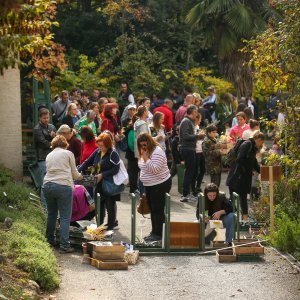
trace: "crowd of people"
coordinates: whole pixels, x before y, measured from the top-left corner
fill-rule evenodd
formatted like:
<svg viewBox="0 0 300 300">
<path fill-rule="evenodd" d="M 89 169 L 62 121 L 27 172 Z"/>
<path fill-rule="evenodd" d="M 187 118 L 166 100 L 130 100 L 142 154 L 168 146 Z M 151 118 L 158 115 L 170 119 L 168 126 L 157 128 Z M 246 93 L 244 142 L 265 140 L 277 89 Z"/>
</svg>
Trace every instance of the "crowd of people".
<svg viewBox="0 0 300 300">
<path fill-rule="evenodd" d="M 101 199 L 101 210 L 100 223 L 104 223 L 105 212 L 107 212 L 107 227 L 110 231 L 118 226 L 117 213 L 117 203 L 120 199 L 120 194 L 108 194 L 104 188 L 120 170 L 121 153 L 125 152 L 129 181 L 129 193 L 145 194 L 150 207 L 152 229 L 149 235 L 144 238 L 145 242 L 161 240 L 164 220 L 164 195 L 171 190 L 172 178 L 176 175 L 178 166 L 183 165 L 185 170 L 183 178 L 181 202 L 196 201 L 203 187 L 210 218 L 222 220 L 227 229 L 226 242 L 231 244 L 233 227 L 232 206 L 229 199 L 219 192 L 223 167 L 230 167 L 226 183 L 232 196 L 233 191 L 239 194 L 243 221 L 248 222 L 248 195 L 253 187 L 252 174 L 260 172 L 259 164 L 264 145 L 264 134 L 259 131 L 259 121 L 254 118 L 256 106 L 250 99 L 236 99 L 232 94 L 217 95 L 214 87 L 208 87 L 206 98 L 202 99 L 201 95 L 186 87 L 181 95 L 176 87 L 171 87 L 169 96 L 163 100 L 157 93 L 149 97 L 135 97 L 126 83 L 122 83 L 120 92 L 117 98 L 108 97 L 107 93 L 101 93 L 99 89 L 94 89 L 91 95 L 78 89 L 73 89 L 70 93 L 63 91 L 55 100 L 50 111 L 42 106 L 39 110 L 39 122 L 34 128 L 34 138 L 38 162 L 44 182 L 41 194 L 41 199 L 47 213 L 47 231 L 46 236 L 50 244 L 54 244 L 54 234 L 57 215 L 60 214 L 60 248 L 62 252 L 72 252 L 68 238 L 68 226 L 78 220 L 91 219 L 93 214 L 95 194 L 100 193 Z M 96 187 L 81 187 L 73 184 L 73 180 L 82 180 L 82 173 L 95 175 Z M 236 159 L 231 166 L 224 165 L 224 159 L 233 148 L 236 152 Z M 210 175 L 210 183 L 202 187 L 204 174 Z M 78 210 L 79 206 L 85 210 L 81 214 Z M 52 115 L 53 125 L 49 123 Z M 79 204 L 81 198 L 85 205 Z"/>
</svg>

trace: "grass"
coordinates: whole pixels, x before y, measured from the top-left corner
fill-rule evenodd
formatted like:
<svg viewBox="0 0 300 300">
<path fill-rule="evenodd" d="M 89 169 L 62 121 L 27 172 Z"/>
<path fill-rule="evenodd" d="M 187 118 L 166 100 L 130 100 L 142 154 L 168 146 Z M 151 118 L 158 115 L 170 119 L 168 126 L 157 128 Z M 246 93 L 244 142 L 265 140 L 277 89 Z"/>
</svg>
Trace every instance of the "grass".
<svg viewBox="0 0 300 300">
<path fill-rule="evenodd" d="M 13 174 L 5 170 L 2 174 L 3 167 L 0 166 L 0 196 L 0 222 L 3 222 L 6 217 L 10 217 L 13 221 L 13 224 L 9 231 L 0 230 L 0 253 L 2 253 L 12 261 L 15 266 L 28 273 L 28 278 L 37 282 L 42 290 L 48 291 L 58 287 L 59 283 L 58 268 L 56 257 L 45 239 L 45 216 L 44 211 L 39 202 L 29 199 L 29 194 L 34 192 L 31 188 L 21 183 L 15 183 L 12 178 Z M 21 292 L 19 287 L 12 287 L 1 291 L 11 299 L 22 299 L 17 297 Z M 17 295 L 13 298 L 10 294 Z"/>
</svg>

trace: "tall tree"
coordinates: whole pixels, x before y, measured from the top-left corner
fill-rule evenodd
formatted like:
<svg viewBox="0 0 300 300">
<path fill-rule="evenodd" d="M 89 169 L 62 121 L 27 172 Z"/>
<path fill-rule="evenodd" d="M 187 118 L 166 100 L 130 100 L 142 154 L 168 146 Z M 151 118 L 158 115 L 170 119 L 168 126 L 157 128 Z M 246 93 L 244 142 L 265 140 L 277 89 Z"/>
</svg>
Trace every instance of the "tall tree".
<svg viewBox="0 0 300 300">
<path fill-rule="evenodd" d="M 243 40 L 248 39 L 263 31 L 271 17 L 278 17 L 278 16 L 267 0 L 199 0 L 197 4 L 191 9 L 187 16 L 187 23 L 194 27 L 200 27 L 203 31 L 205 35 L 205 45 L 211 47 L 217 54 L 221 69 L 226 78 L 233 83 L 237 91 L 238 96 L 247 96 L 251 95 L 252 89 L 252 85 L 251 70 L 246 63 L 249 59 L 247 55 L 239 51 L 243 46 Z"/>
</svg>

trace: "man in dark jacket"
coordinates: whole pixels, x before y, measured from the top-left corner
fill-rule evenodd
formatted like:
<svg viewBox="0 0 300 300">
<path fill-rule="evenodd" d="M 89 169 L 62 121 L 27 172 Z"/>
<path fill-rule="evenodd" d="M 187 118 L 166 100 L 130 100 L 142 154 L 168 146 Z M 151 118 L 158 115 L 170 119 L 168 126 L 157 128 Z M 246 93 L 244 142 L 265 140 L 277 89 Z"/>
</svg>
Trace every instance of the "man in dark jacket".
<svg viewBox="0 0 300 300">
<path fill-rule="evenodd" d="M 247 195 L 251 190 L 252 177 L 253 169 L 260 174 L 260 168 L 256 159 L 256 153 L 262 148 L 264 141 L 264 134 L 260 132 L 256 132 L 253 137 L 248 140 L 243 142 L 239 148 L 237 152 L 237 159 L 235 163 L 231 166 L 227 179 L 226 183 L 229 188 L 231 195 L 234 191 L 239 195 L 240 199 L 240 203 L 244 221 L 248 221 L 248 210 Z"/>
<path fill-rule="evenodd" d="M 49 124 L 50 118 L 50 114 L 49 110 L 45 108 L 41 108 L 39 111 L 39 123 L 34 127 L 33 132 L 34 142 L 36 153 L 38 163 L 41 174 L 42 180 L 44 179 L 46 172 L 46 162 L 45 164 L 46 157 L 51 151 L 50 145 L 52 140 L 56 134 L 56 130 L 55 125 Z M 41 200 L 45 208 L 46 206 L 46 200 L 41 192 Z"/>
<path fill-rule="evenodd" d="M 181 156 L 184 161 L 185 167 L 185 172 L 183 182 L 183 193 L 182 197 L 180 201 L 183 202 L 188 202 L 188 200 L 194 200 L 191 194 L 189 197 L 190 187 L 192 183 L 195 171 L 196 160 L 196 156 L 195 152 L 196 148 L 196 143 L 197 139 L 201 139 L 205 136 L 201 133 L 197 134 L 194 133 L 194 122 L 198 113 L 197 107 L 194 105 L 192 105 L 187 108 L 186 113 L 186 117 L 181 121 L 179 129 L 179 134 L 180 150 Z"/>
</svg>

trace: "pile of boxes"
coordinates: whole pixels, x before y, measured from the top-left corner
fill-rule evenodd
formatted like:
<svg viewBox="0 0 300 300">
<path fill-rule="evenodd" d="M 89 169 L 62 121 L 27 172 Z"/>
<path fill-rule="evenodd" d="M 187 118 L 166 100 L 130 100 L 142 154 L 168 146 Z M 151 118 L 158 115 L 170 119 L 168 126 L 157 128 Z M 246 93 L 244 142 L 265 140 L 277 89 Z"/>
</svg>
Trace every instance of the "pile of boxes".
<svg viewBox="0 0 300 300">
<path fill-rule="evenodd" d="M 90 262 L 91 265 L 101 270 L 128 270 L 128 264 L 134 264 L 137 262 L 139 254 L 138 251 L 128 249 L 123 245 L 119 243 L 114 244 L 110 242 L 96 241 L 92 241 L 83 244 L 83 262 Z"/>
</svg>

